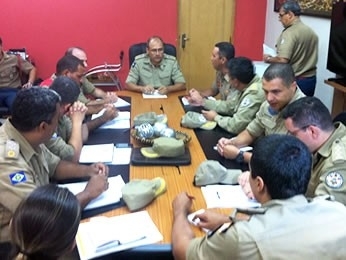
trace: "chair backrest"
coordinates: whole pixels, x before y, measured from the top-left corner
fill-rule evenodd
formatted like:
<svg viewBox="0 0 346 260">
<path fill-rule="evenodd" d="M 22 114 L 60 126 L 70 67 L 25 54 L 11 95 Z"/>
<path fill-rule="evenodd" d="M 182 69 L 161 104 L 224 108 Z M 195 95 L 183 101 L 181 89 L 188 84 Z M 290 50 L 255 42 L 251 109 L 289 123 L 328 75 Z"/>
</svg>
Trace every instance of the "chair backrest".
<svg viewBox="0 0 346 260">
<path fill-rule="evenodd" d="M 130 68 L 136 56 L 141 54 L 146 53 L 146 44 L 144 41 L 143 43 L 139 43 L 131 45 L 129 49 L 129 64 Z M 167 43 L 165 43 L 164 46 L 164 53 L 176 57 L 176 48 L 174 45 Z"/>
<path fill-rule="evenodd" d="M 346 112 L 342 112 L 336 116 L 333 120 L 333 122 L 338 122 L 336 121 L 342 122 L 345 126 L 346 124 Z"/>
</svg>

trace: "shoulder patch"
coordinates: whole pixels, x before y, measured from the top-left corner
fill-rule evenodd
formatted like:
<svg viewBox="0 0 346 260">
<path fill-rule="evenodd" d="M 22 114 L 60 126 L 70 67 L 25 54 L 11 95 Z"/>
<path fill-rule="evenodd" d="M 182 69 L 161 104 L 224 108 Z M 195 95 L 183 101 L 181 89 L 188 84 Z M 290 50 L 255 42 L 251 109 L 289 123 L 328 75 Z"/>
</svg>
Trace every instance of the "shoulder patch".
<svg viewBox="0 0 346 260">
<path fill-rule="evenodd" d="M 242 100 L 242 101 L 240 105 L 240 107 L 247 107 L 251 105 L 252 103 L 250 99 L 246 97 Z"/>
<path fill-rule="evenodd" d="M 12 185 L 15 185 L 19 183 L 26 182 L 27 180 L 26 176 L 24 172 L 25 171 L 18 171 L 20 172 L 11 173 L 9 176 L 10 180 Z"/>
<path fill-rule="evenodd" d="M 338 172 L 335 171 L 333 172 L 328 173 L 326 177 L 325 178 L 325 182 L 327 186 L 333 189 L 337 189 L 341 187 L 342 187 L 343 183 L 344 183 L 343 176 Z"/>
</svg>

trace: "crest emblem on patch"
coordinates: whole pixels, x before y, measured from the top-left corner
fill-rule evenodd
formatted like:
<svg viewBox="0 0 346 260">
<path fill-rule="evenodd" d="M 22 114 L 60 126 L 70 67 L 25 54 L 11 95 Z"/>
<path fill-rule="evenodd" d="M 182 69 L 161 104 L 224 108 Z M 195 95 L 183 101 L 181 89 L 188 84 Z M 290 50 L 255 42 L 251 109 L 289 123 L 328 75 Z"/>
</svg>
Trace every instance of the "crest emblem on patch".
<svg viewBox="0 0 346 260">
<path fill-rule="evenodd" d="M 343 184 L 344 181 L 342 175 L 338 172 L 331 172 L 326 176 L 325 181 L 328 187 L 333 188 L 333 189 L 340 188 Z"/>
<path fill-rule="evenodd" d="M 24 171 L 19 171 L 21 172 L 16 172 L 9 175 L 10 180 L 13 186 L 14 185 L 15 185 L 19 183 L 26 182 L 27 179 L 25 174 Z"/>
<path fill-rule="evenodd" d="M 246 107 L 250 105 L 251 104 L 251 100 L 247 98 L 244 98 L 241 103 L 240 106 L 242 107 Z"/>
</svg>

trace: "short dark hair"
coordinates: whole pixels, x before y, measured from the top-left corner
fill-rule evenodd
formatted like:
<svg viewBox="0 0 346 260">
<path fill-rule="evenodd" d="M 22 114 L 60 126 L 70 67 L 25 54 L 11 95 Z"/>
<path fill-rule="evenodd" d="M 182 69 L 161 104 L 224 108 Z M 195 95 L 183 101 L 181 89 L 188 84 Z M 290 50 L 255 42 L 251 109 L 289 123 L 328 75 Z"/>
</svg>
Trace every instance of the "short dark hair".
<svg viewBox="0 0 346 260">
<path fill-rule="evenodd" d="M 271 63 L 265 71 L 263 75 L 263 79 L 267 81 L 270 81 L 277 78 L 280 78 L 286 87 L 290 87 L 293 82 L 295 81 L 295 75 L 291 65 L 287 63 Z"/>
<path fill-rule="evenodd" d="M 78 66 L 80 65 L 84 67 L 83 62 L 83 61 L 72 55 L 66 55 L 59 59 L 58 63 L 57 61 L 56 70 L 56 75 L 58 76 L 62 74 L 63 72 L 63 71 L 67 70 L 71 72 L 75 72 L 78 70 Z"/>
<path fill-rule="evenodd" d="M 245 84 L 248 84 L 254 77 L 254 68 L 253 64 L 251 60 L 245 57 L 236 57 L 234 58 L 229 60 L 227 64 L 227 67 L 229 72 L 229 76 L 234 79 L 234 78 Z"/>
<path fill-rule="evenodd" d="M 303 97 L 287 105 L 283 110 L 281 115 L 283 119 L 292 118 L 293 123 L 297 127 L 302 128 L 306 127 L 310 125 L 314 125 L 318 127 L 324 131 L 330 131 L 334 129 L 332 118 L 328 109 L 318 98 L 314 97 Z"/>
<path fill-rule="evenodd" d="M 264 137 L 258 140 L 254 148 L 250 162 L 251 172 L 251 178 L 255 178 L 258 176 L 262 178 L 272 199 L 287 199 L 296 195 L 305 194 L 310 179 L 312 162 L 312 156 L 306 145 L 295 137 L 294 136 L 273 134 Z"/>
<path fill-rule="evenodd" d="M 216 43 L 215 46 L 216 47 L 219 49 L 219 56 L 224 57 L 228 60 L 234 58 L 235 54 L 235 49 L 233 45 L 231 43 L 227 42 L 218 42 L 220 43 Z"/>
<path fill-rule="evenodd" d="M 146 43 L 146 47 L 149 48 L 149 45 L 151 41 L 155 39 L 156 40 L 158 40 L 162 42 L 163 46 L 165 45 L 165 44 L 162 38 L 159 36 L 153 35 L 155 36 L 151 36 L 150 39 L 149 37 Z"/>
<path fill-rule="evenodd" d="M 28 89 L 23 89 L 18 92 L 12 106 L 11 122 L 17 130 L 25 132 L 30 131 L 41 124 L 43 122 L 50 124 L 57 112 L 57 104 L 61 102 L 60 96 L 54 91 L 48 88 L 36 87 L 32 87 Z"/>
<path fill-rule="evenodd" d="M 53 82 L 51 86 L 50 87 L 51 90 L 53 90 L 60 95 L 62 104 L 71 104 L 75 102 L 77 100 L 80 93 L 80 88 L 76 82 L 70 78 L 69 78 L 65 76 L 58 76 Z"/>
<path fill-rule="evenodd" d="M 48 184 L 37 188 L 25 199 L 20 203 L 13 216 L 10 228 L 11 232 L 11 242 L 13 246 L 11 254 L 14 259 L 20 252 L 29 259 L 57 259 L 71 250 L 79 226 L 81 215 L 81 211 L 79 203 L 76 197 L 66 188 L 62 188 L 52 184 Z"/>
<path fill-rule="evenodd" d="M 285 13 L 291 12 L 296 16 L 300 16 L 301 14 L 301 10 L 300 6 L 297 1 L 289 0 L 287 1 L 281 5 L 281 7 Z"/>
</svg>

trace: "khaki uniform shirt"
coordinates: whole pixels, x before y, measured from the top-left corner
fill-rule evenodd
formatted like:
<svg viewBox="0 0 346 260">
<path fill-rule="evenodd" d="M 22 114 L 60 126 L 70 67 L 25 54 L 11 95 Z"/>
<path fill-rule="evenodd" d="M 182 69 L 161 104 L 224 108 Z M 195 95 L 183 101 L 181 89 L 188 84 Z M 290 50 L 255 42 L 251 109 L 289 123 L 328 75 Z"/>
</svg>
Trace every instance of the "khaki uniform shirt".
<svg viewBox="0 0 346 260">
<path fill-rule="evenodd" d="M 287 134 L 287 130 L 284 124 L 284 119 L 280 116 L 281 112 L 275 114 L 271 114 L 269 110 L 270 106 L 266 100 L 261 106 L 254 120 L 250 122 L 246 129 L 251 135 L 256 138 L 265 135 L 274 134 Z M 296 92 L 293 97 L 289 103 L 299 99 L 305 96 L 297 86 Z"/>
<path fill-rule="evenodd" d="M 221 232 L 221 228 L 212 235 L 193 239 L 189 244 L 186 256 L 186 260 L 215 259 L 225 260 L 234 259 L 254 260 L 271 259 L 292 259 L 296 260 L 317 259 L 345 259 L 346 253 L 346 220 L 345 216 L 346 212 L 346 208 L 340 203 L 323 200 L 315 200 L 309 203 L 304 196 L 299 195 L 285 200 L 272 200 L 262 206 L 268 208 L 264 214 L 252 215 L 248 221 L 237 221 L 227 229 Z"/>
<path fill-rule="evenodd" d="M 311 197 L 329 194 L 334 196 L 336 200 L 346 205 L 346 131 L 346 127 L 341 123 L 335 123 L 336 128 L 329 138 L 318 150 L 314 155 L 314 162 L 313 169 L 306 196 Z"/>
<path fill-rule="evenodd" d="M 318 56 L 318 38 L 314 31 L 299 20 L 296 20 L 292 25 L 287 28 L 285 28 L 279 37 L 276 44 L 277 56 L 282 57 L 288 59 L 291 65 L 296 76 L 301 76 L 308 77 L 315 76 L 317 67 L 316 67 Z"/>
<path fill-rule="evenodd" d="M 232 98 L 232 94 L 233 92 L 237 92 L 237 90 L 231 87 L 229 80 L 229 76 L 227 74 L 225 75 L 219 71 L 216 72 L 216 77 L 212 85 L 212 87 L 213 91 L 217 94 L 215 95 L 220 94 L 220 99 L 223 100 L 227 100 L 231 98 Z M 212 106 L 212 104 L 207 104 L 206 102 L 206 106 L 210 106 L 208 105 Z M 207 109 L 214 110 L 213 108 L 208 108 L 206 107 Z"/>
<path fill-rule="evenodd" d="M 70 138 L 72 130 L 72 123 L 69 117 L 65 115 L 63 117 L 59 119 L 58 127 L 56 132 L 55 132 L 50 140 L 45 143 L 46 147 L 54 154 L 64 160 L 71 160 L 74 154 L 74 149 L 72 145 L 68 144 L 68 141 Z"/>
<path fill-rule="evenodd" d="M 237 134 L 244 130 L 249 123 L 253 120 L 257 112 L 262 104 L 265 100 L 264 92 L 262 88 L 262 80 L 256 75 L 250 83 L 246 87 L 243 91 L 238 91 L 234 94 L 234 98 L 225 100 L 226 101 L 221 100 L 213 101 L 215 104 L 215 109 L 214 109 L 217 113 L 227 115 L 225 116 L 221 115 L 217 115 L 214 120 L 217 122 L 220 127 L 232 133 Z M 208 103 L 212 103 L 210 99 Z"/>
<path fill-rule="evenodd" d="M 21 87 L 22 85 L 19 70 L 18 57 L 15 55 L 4 53 L 3 52 L 3 57 L 0 61 L 0 88 L 9 88 L 7 87 L 14 88 Z M 32 69 L 33 69 L 33 65 L 29 62 L 20 58 L 21 59 L 21 63 L 20 64 L 22 73 L 27 74 L 29 74 Z"/>
<path fill-rule="evenodd" d="M 15 210 L 21 201 L 31 192 L 37 187 L 44 185 L 49 183 L 49 178 L 53 176 L 60 159 L 53 154 L 49 152 L 45 145 L 40 145 L 35 151 L 33 148 L 27 141 L 13 126 L 7 118 L 3 126 L 0 127 L 0 242 L 9 241 L 9 231 L 8 226 L 11 218 Z M 9 154 L 6 150 L 8 140 L 12 140 L 16 142 L 19 147 L 19 153 L 12 158 L 5 157 Z"/>
<path fill-rule="evenodd" d="M 125 83 L 133 83 L 142 86 L 150 85 L 156 88 L 163 86 L 169 86 L 176 83 L 186 83 L 177 61 L 175 57 L 165 54 L 159 66 L 154 66 L 150 61 L 150 57 L 146 54 L 142 54 L 137 56 L 136 56 L 135 60 L 132 65 Z"/>
</svg>

